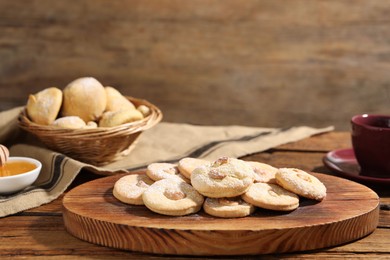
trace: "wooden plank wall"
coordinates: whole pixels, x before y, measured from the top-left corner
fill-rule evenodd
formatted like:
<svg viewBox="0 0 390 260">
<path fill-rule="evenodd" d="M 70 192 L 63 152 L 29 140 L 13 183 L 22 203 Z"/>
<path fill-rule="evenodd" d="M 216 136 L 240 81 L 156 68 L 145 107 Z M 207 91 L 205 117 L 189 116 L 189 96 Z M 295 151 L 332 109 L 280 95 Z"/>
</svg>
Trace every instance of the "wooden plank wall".
<svg viewBox="0 0 390 260">
<path fill-rule="evenodd" d="M 159 106 L 163 110 L 165 121 L 220 125 L 233 124 L 270 127 L 287 127 L 295 125 L 307 125 L 318 127 L 333 125 L 339 130 L 349 130 L 349 118 L 356 113 L 389 113 L 390 103 L 390 2 L 381 0 L 293 0 L 289 1 L 277 0 L 197 0 L 193 1 L 173 0 L 140 1 L 74 0 L 61 1 L 43 0 L 0 0 L 0 110 L 24 104 L 28 95 L 50 86 L 64 87 L 69 81 L 82 76 L 93 76 L 106 85 L 112 85 L 125 94 L 145 98 Z M 228 108 L 229 113 L 220 111 L 223 106 Z"/>
</svg>

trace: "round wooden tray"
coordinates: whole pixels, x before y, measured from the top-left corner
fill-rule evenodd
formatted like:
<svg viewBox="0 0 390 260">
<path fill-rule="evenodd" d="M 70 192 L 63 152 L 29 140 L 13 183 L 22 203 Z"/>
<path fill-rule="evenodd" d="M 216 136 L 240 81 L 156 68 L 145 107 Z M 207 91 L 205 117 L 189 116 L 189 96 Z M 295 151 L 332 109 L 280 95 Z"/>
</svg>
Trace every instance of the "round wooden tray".
<svg viewBox="0 0 390 260">
<path fill-rule="evenodd" d="M 321 202 L 302 199 L 297 210 L 286 213 L 258 209 L 253 215 L 243 218 L 222 219 L 210 216 L 201 211 L 197 214 L 181 217 L 172 217 L 160 215 L 152 212 L 143 206 L 133 206 L 124 204 L 117 200 L 112 194 L 113 185 L 122 175 L 106 177 L 86 183 L 75 188 L 66 194 L 63 200 L 63 216 L 65 226 L 68 232 L 81 239 L 93 243 L 114 248 L 151 253 L 166 254 L 195 255 L 238 255 L 280 253 L 309 250 L 333 246 L 359 239 L 371 233 L 377 227 L 379 216 L 379 198 L 375 192 L 363 185 L 344 179 L 328 175 L 312 173 L 327 186 L 327 197 Z"/>
</svg>

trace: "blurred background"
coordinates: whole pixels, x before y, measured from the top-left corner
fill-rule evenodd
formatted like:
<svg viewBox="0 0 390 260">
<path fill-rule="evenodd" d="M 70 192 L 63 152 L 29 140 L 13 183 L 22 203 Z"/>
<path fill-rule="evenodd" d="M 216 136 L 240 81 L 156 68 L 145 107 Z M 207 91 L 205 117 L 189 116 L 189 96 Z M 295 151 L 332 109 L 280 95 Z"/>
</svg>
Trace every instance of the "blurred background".
<svg viewBox="0 0 390 260">
<path fill-rule="evenodd" d="M 62 89 L 70 82 L 78 77 L 93 76 L 103 84 L 115 87 L 123 94 L 146 99 L 160 107 L 164 114 L 164 121 L 208 125 L 240 125 L 264 127 L 288 127 L 296 125 L 319 127 L 334 125 L 337 130 L 350 130 L 349 120 L 352 115 L 362 113 L 390 113 L 390 1 L 374 0 L 298 0 L 294 1 L 262 0 L 200 0 L 192 1 L 172 0 L 140 1 L 74 0 L 61 1 L 43 0 L 0 0 L 0 111 L 25 104 L 30 93 L 35 93 L 47 87 L 56 86 Z"/>
</svg>

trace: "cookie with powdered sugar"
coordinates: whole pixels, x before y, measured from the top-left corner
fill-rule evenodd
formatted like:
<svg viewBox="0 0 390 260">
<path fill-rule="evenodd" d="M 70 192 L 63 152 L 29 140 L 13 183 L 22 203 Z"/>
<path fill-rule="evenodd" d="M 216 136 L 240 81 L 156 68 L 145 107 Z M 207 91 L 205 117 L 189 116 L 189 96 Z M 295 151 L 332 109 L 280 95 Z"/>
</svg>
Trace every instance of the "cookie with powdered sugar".
<svg viewBox="0 0 390 260">
<path fill-rule="evenodd" d="M 163 179 L 152 184 L 142 195 L 143 201 L 146 207 L 152 211 L 160 214 L 172 216 L 181 216 L 190 214 L 198 212 L 201 208 L 204 201 L 204 197 L 199 193 L 189 184 L 181 181 L 181 182 L 171 179 Z"/>
<path fill-rule="evenodd" d="M 271 183 L 276 183 L 275 175 L 278 170 L 279 169 L 267 164 L 255 161 L 248 161 L 247 163 L 252 167 L 255 173 L 255 177 L 254 181 L 256 182 Z"/>
<path fill-rule="evenodd" d="M 242 198 L 238 196 L 239 197 L 227 198 L 206 198 L 205 203 L 204 201 L 203 207 L 204 211 L 210 215 L 223 218 L 231 218 L 244 217 L 249 215 L 254 212 L 255 208 L 252 204 L 245 202 Z"/>
<path fill-rule="evenodd" d="M 278 184 L 284 188 L 301 196 L 306 198 L 313 199 L 318 201 L 322 201 L 326 196 L 326 188 L 324 184 L 320 180 L 314 176 L 302 170 L 294 168 L 280 168 L 275 176 Z"/>
<path fill-rule="evenodd" d="M 192 171 L 196 168 L 201 166 L 210 164 L 210 162 L 206 160 L 202 159 L 194 158 L 191 157 L 187 157 L 182 159 L 178 162 L 178 168 L 181 174 L 183 174 L 186 178 L 190 179 L 191 177 Z"/>
<path fill-rule="evenodd" d="M 299 198 L 296 194 L 289 191 L 283 188 L 276 184 L 262 183 L 259 182 L 252 185 L 248 191 L 242 195 L 243 200 L 258 207 L 266 209 L 281 211 L 291 211 L 299 207 Z"/>
<path fill-rule="evenodd" d="M 180 172 L 176 164 L 168 163 L 152 163 L 147 166 L 146 173 L 152 180 L 157 181 L 164 179 L 173 179 L 179 181 L 184 181 L 188 183 L 190 182 L 190 180 L 180 173 Z"/>
<path fill-rule="evenodd" d="M 122 202 L 127 204 L 138 205 L 144 205 L 142 195 L 150 185 L 154 183 L 154 181 L 144 174 L 133 174 L 127 175 L 122 177 L 116 181 L 114 185 L 113 192 L 114 197 Z"/>
<path fill-rule="evenodd" d="M 191 183 L 195 189 L 199 191 L 202 195 L 213 198 L 233 197 L 238 196 L 246 192 L 253 183 L 254 181 L 254 173 L 252 167 L 244 161 L 235 158 L 221 157 L 209 165 L 205 165 L 194 169 L 191 175 Z"/>
</svg>

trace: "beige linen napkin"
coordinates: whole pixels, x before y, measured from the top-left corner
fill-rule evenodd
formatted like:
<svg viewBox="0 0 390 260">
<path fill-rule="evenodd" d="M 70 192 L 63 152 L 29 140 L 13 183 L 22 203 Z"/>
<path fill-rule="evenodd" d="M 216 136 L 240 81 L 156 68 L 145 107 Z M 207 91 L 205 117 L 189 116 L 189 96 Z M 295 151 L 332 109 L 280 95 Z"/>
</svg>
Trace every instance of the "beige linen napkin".
<svg viewBox="0 0 390 260">
<path fill-rule="evenodd" d="M 31 141 L 26 133 L 18 129 L 16 120 L 20 109 L 18 108 L 0 113 L 0 142 L 9 145 L 11 156 L 26 156 L 36 158 L 42 162 L 42 170 L 37 180 L 33 185 L 18 193 L 0 197 L 0 217 L 12 214 L 48 203 L 61 195 L 83 168 L 101 175 L 109 175 L 121 172 L 127 172 L 144 167 L 153 162 L 176 162 L 184 157 L 195 157 L 213 160 L 220 156 L 239 157 L 258 152 L 286 143 L 296 141 L 317 134 L 333 130 L 333 126 L 320 129 L 302 126 L 285 129 L 251 127 L 239 126 L 197 126 L 193 125 L 163 122 L 143 133 L 137 141 L 135 147 L 129 155 L 116 162 L 100 167 L 87 164 L 48 149 L 35 140 Z"/>
</svg>

